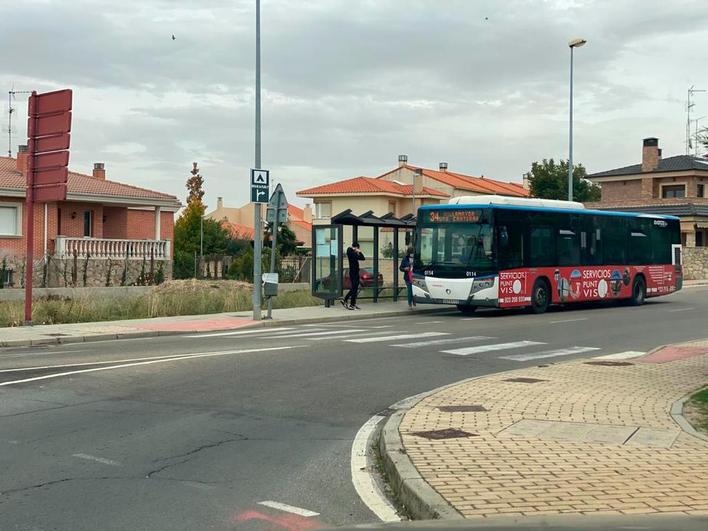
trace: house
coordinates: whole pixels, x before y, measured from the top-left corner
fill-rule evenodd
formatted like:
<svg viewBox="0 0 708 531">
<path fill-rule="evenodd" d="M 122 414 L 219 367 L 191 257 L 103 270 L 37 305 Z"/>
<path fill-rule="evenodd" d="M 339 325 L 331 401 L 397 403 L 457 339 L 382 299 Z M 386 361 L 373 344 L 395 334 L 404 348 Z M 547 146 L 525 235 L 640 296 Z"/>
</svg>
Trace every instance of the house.
<svg viewBox="0 0 708 531">
<path fill-rule="evenodd" d="M 588 175 L 588 179 L 601 186 L 601 201 L 585 204 L 590 208 L 606 209 L 675 215 L 681 218 L 681 236 L 684 249 L 684 270 L 686 278 L 708 278 L 708 183 L 708 161 L 687 155 L 681 155 L 664 158 L 657 138 L 645 138 L 643 142 L 641 163 L 634 164 Z"/>
<path fill-rule="evenodd" d="M 447 163 L 441 162 L 437 171 L 408 164 L 407 155 L 399 155 L 398 166 L 376 177 L 357 177 L 310 188 L 296 192 L 299 197 L 311 198 L 314 203 L 314 223 L 328 223 L 331 217 L 350 208 L 354 214 L 360 214 L 370 210 L 377 216 L 393 213 L 398 218 L 414 212 L 417 207 L 424 204 L 436 204 L 447 201 L 451 197 L 475 195 L 504 195 L 516 197 L 529 197 L 529 191 L 520 183 L 509 183 L 483 177 L 472 176 L 449 170 Z"/>
<path fill-rule="evenodd" d="M 254 233 L 254 203 L 249 203 L 237 208 L 224 206 L 222 197 L 217 197 L 217 209 L 205 215 L 207 218 L 222 222 L 223 226 L 230 232 L 233 237 L 252 240 Z M 301 246 L 307 248 L 311 248 L 311 239 L 312 217 L 309 207 L 302 208 L 289 204 L 286 226 L 294 233 Z M 262 214 L 265 218 L 265 208 Z"/>
<path fill-rule="evenodd" d="M 69 171 L 67 201 L 35 205 L 34 254 L 38 262 L 34 269 L 37 276 L 37 285 L 52 286 L 80 285 L 95 286 L 136 283 L 140 275 L 155 274 L 159 269 L 165 278 L 171 278 L 172 265 L 174 214 L 182 205 L 174 196 L 106 179 L 106 169 L 104 163 L 95 163 L 92 176 Z M 0 157 L 0 258 L 4 263 L 4 285 L 18 286 L 23 282 L 21 278 L 26 252 L 24 203 L 28 154 L 25 146 L 20 146 L 16 158 Z"/>
</svg>

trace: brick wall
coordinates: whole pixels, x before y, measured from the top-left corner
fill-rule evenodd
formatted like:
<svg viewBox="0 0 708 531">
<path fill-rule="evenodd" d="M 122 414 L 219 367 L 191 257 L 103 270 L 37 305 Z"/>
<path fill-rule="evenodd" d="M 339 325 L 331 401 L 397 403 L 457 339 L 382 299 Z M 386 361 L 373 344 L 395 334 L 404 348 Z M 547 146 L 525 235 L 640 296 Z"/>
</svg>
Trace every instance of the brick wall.
<svg viewBox="0 0 708 531">
<path fill-rule="evenodd" d="M 60 235 L 71 237 L 84 237 L 84 212 L 89 211 L 93 211 L 93 237 L 98 238 L 103 238 L 103 205 L 66 202 L 60 204 L 60 225 L 58 229 Z"/>
<path fill-rule="evenodd" d="M 602 183 L 601 192 L 601 201 L 604 203 L 638 198 L 641 196 L 642 184 L 641 180 L 629 180 L 625 181 L 615 181 Z"/>
<path fill-rule="evenodd" d="M 0 197 L 0 202 L 13 203 L 17 203 L 21 205 L 21 224 L 22 228 L 20 237 L 0 237 L 0 259 L 4 256 L 24 256 L 26 251 L 26 241 L 24 237 L 27 233 L 27 222 L 26 211 L 23 198 Z M 44 217 L 45 211 L 44 204 L 36 204 L 34 214 L 34 252 L 36 256 L 41 256 L 44 252 Z M 47 209 L 48 249 L 50 253 L 54 251 L 54 239 L 56 235 L 57 227 L 57 211 L 55 203 L 49 203 Z"/>
<path fill-rule="evenodd" d="M 145 239 L 150 240 L 154 239 L 155 233 L 155 215 L 154 211 L 140 210 L 127 210 L 127 238 L 132 239 Z M 173 213 L 161 211 L 161 216 L 160 239 L 165 240 L 173 240 Z"/>
<path fill-rule="evenodd" d="M 127 239 L 128 229 L 128 210 L 124 207 L 106 207 L 103 208 L 103 213 L 105 220 L 103 228 L 103 237 L 111 239 Z"/>
</svg>

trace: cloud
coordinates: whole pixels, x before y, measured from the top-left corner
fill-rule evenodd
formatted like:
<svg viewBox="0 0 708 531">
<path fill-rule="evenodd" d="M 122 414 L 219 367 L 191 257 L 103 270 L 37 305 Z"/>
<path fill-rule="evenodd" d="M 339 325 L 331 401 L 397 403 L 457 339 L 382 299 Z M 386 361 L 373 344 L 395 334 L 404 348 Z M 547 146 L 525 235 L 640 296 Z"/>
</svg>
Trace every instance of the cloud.
<svg viewBox="0 0 708 531">
<path fill-rule="evenodd" d="M 683 153 L 684 97 L 691 83 L 708 88 L 708 77 L 701 68 L 708 39 L 708 5 L 702 2 L 514 0 L 508 2 L 455 0 L 266 0 L 262 1 L 263 102 L 263 161 L 293 200 L 296 190 L 318 183 L 360 175 L 376 175 L 394 166 L 398 153 L 408 153 L 410 162 L 434 167 L 444 159 L 452 169 L 507 180 L 519 178 L 535 159 L 567 157 L 569 37 L 584 36 L 589 44 L 575 52 L 576 116 L 575 159 L 594 172 L 638 161 L 644 136 L 659 136 L 666 154 Z M 0 79 L 0 87 L 45 90 L 68 86 L 76 90 L 71 167 L 89 172 L 93 162 L 104 161 L 110 178 L 163 190 L 184 198 L 184 182 L 194 160 L 200 163 L 210 204 L 222 195 L 228 205 L 247 202 L 247 181 L 254 154 L 254 0 L 125 0 L 119 3 L 85 0 L 44 0 L 0 5 L 4 29 L 0 42 L 8 53 Z M 17 139 L 24 134 L 23 101 L 18 99 Z M 696 106 L 708 115 L 708 96 Z"/>
</svg>

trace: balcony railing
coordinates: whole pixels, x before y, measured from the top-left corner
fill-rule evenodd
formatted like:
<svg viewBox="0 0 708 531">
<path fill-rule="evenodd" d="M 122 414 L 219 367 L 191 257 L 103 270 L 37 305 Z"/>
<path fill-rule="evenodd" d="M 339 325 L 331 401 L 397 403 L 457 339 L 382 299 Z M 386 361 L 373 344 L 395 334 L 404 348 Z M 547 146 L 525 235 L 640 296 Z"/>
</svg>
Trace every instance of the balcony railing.
<svg viewBox="0 0 708 531">
<path fill-rule="evenodd" d="M 87 238 L 57 236 L 56 241 L 56 255 L 60 258 L 71 258 L 75 256 L 82 258 L 88 257 L 92 259 L 139 260 L 147 259 L 170 260 L 170 241 L 160 240 L 143 240 Z"/>
</svg>

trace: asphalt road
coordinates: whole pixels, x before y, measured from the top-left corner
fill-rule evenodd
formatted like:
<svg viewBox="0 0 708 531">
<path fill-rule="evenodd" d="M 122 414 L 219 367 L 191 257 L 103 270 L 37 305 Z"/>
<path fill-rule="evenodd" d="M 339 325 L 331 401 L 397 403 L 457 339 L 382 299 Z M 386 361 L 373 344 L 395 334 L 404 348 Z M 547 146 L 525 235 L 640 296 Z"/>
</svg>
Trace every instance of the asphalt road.
<svg viewBox="0 0 708 531">
<path fill-rule="evenodd" d="M 537 316 L 519 312 L 483 311 L 469 318 L 454 312 L 437 315 L 413 313 L 402 317 L 223 334 L 206 334 L 0 350 L 0 530 L 50 530 L 143 529 L 158 530 L 306 528 L 318 525 L 339 525 L 377 521 L 357 495 L 350 478 L 350 449 L 357 430 L 373 415 L 406 397 L 469 377 L 522 367 L 627 351 L 645 351 L 662 344 L 704 337 L 708 304 L 708 288 L 694 288 L 648 302 L 644 307 L 589 306 Z M 260 502 L 277 502 L 320 514 L 298 515 Z"/>
</svg>

